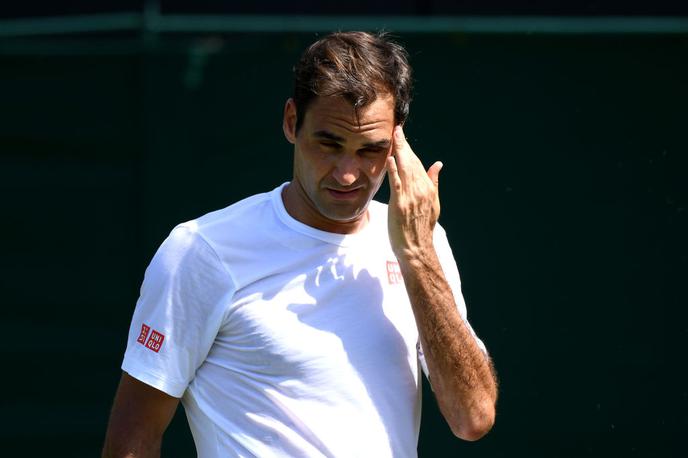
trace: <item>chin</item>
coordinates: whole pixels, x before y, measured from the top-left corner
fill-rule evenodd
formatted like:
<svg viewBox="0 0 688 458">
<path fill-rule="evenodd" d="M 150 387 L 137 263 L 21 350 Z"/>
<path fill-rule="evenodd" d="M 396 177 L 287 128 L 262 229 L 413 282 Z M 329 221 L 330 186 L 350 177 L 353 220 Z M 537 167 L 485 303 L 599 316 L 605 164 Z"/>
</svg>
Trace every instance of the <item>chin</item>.
<svg viewBox="0 0 688 458">
<path fill-rule="evenodd" d="M 335 215 L 331 214 L 325 214 L 326 217 L 331 220 L 340 223 L 348 223 L 353 222 L 361 218 L 363 214 L 364 213 L 360 213 L 353 216 L 336 214 Z"/>
<path fill-rule="evenodd" d="M 335 222 L 342 223 L 346 223 L 353 222 L 361 218 L 365 214 L 366 206 L 358 212 L 346 214 L 336 212 L 322 211 L 325 209 L 321 209 L 320 213 L 328 219 Z"/>
</svg>

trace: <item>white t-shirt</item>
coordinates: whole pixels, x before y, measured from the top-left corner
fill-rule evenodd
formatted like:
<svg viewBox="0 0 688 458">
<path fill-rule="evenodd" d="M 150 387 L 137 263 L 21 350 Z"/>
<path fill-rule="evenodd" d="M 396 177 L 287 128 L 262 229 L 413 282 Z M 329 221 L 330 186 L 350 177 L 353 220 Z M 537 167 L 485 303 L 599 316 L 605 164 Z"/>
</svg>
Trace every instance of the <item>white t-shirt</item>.
<svg viewBox="0 0 688 458">
<path fill-rule="evenodd" d="M 370 221 L 362 231 L 348 235 L 323 232 L 293 219 L 285 210 L 280 193 L 286 183 L 269 193 L 256 195 L 176 227 L 160 247 L 147 269 L 132 322 L 122 369 L 134 377 L 170 395 L 182 398 L 199 457 L 415 457 L 420 420 L 421 400 L 417 328 L 396 259 L 387 236 L 387 205 L 372 201 L 369 207 Z M 458 272 L 443 230 L 437 225 L 434 243 L 463 318 L 467 317 Z"/>
</svg>

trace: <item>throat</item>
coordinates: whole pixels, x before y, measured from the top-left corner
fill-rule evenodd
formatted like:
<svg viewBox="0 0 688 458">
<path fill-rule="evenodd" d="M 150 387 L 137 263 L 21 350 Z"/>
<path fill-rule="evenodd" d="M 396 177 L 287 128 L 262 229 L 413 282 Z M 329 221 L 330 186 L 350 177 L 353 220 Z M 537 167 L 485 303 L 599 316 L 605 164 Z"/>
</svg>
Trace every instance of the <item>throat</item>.
<svg viewBox="0 0 688 458">
<path fill-rule="evenodd" d="M 329 217 L 323 213 L 313 201 L 300 183 L 296 179 L 287 185 L 282 191 L 282 200 L 287 213 L 296 220 L 313 228 L 327 232 L 341 234 L 351 234 L 359 232 L 368 224 L 370 218 L 367 205 L 360 214 L 348 219 L 338 219 Z"/>
</svg>

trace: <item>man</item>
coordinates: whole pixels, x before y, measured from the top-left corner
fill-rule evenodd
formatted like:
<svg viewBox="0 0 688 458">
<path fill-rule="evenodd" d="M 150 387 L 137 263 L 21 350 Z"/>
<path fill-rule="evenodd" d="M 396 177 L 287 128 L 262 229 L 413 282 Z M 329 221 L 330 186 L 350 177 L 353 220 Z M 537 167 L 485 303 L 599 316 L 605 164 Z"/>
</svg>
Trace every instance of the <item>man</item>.
<svg viewBox="0 0 688 458">
<path fill-rule="evenodd" d="M 406 141 L 401 127 L 409 111 L 411 73 L 405 51 L 382 35 L 355 32 L 331 34 L 307 48 L 295 69 L 295 92 L 284 108 L 283 131 L 294 148 L 293 180 L 268 193 L 260 194 L 176 227 L 163 243 L 148 267 L 132 322 L 121 381 L 113 406 L 103 457 L 158 457 L 163 434 L 181 397 L 200 457 L 312 457 L 415 457 L 420 418 L 420 365 L 427 373 L 442 413 L 457 436 L 472 441 L 487 433 L 495 419 L 496 384 L 488 354 L 466 320 L 458 271 L 443 230 L 435 224 L 439 215 L 438 175 L 443 164 L 436 162 L 426 172 Z M 391 198 L 388 207 L 371 199 L 388 174 Z"/>
</svg>

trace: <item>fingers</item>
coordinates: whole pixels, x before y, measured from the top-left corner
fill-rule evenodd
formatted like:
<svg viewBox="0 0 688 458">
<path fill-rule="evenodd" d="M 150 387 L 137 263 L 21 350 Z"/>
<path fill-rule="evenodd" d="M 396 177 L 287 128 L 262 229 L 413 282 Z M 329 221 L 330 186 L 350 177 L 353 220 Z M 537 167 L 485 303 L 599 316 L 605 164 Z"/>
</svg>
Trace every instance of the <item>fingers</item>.
<svg viewBox="0 0 688 458">
<path fill-rule="evenodd" d="M 394 156 L 389 156 L 386 161 L 387 168 L 387 172 L 390 186 L 390 192 L 394 195 L 400 190 L 401 186 L 401 179 L 399 175 L 396 161 Z"/>
<path fill-rule="evenodd" d="M 435 186 L 437 188 L 439 184 L 439 174 L 443 166 L 443 162 L 437 161 L 429 168 L 427 172 L 428 176 L 431 180 Z"/>
<path fill-rule="evenodd" d="M 396 161 L 398 168 L 398 172 L 402 179 L 405 177 L 411 160 L 409 153 L 413 154 L 410 147 L 407 142 L 402 127 L 399 125 L 394 128 L 394 146 L 393 155 Z"/>
<path fill-rule="evenodd" d="M 404 134 L 404 129 L 400 126 L 395 126 L 394 129 L 394 156 L 396 159 L 400 169 L 403 173 L 406 161 L 407 150 L 412 149 L 406 141 L 406 137 Z"/>
<path fill-rule="evenodd" d="M 395 160 L 396 174 L 402 180 L 415 176 L 425 171 L 423 164 L 412 150 L 405 137 L 402 127 L 399 125 L 394 128 L 393 141 L 394 139 L 393 154 Z M 442 162 L 437 161 L 427 171 L 427 175 L 437 188 L 438 185 L 439 172 L 443 166 Z"/>
<path fill-rule="evenodd" d="M 394 153 L 395 155 L 403 150 L 407 145 L 406 139 L 401 125 L 397 125 L 394 129 L 393 136 L 394 134 Z"/>
</svg>

